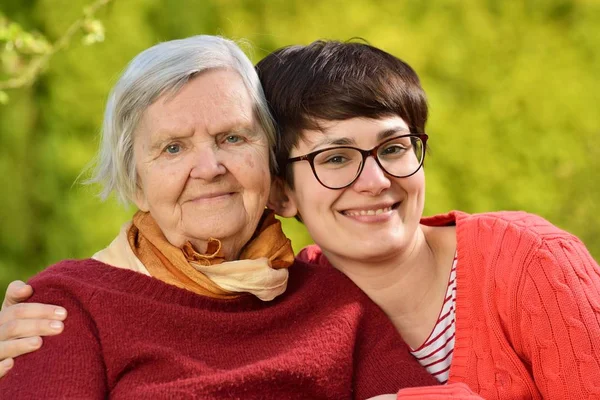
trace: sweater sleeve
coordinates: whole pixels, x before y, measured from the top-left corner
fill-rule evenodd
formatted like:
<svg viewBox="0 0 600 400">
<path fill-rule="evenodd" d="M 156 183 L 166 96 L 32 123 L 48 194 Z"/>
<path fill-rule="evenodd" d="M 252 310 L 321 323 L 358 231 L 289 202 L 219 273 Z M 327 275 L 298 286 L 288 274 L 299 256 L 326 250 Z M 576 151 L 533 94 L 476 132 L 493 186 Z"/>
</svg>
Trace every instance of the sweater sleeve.
<svg viewBox="0 0 600 400">
<path fill-rule="evenodd" d="M 513 336 L 515 348 L 523 359 L 544 399 L 586 398 L 600 398 L 600 269 L 583 244 L 576 237 L 566 234 L 560 236 L 542 240 L 540 246 L 534 252 L 523 273 L 514 311 L 517 316 L 514 327 L 517 334 Z"/>
<path fill-rule="evenodd" d="M 0 382 L 0 397 L 13 400 L 26 399 L 51 399 L 64 398 L 99 399 L 106 398 L 108 393 L 105 370 L 99 341 L 95 332 L 95 327 L 92 319 L 85 310 L 78 298 L 54 277 L 43 276 L 39 278 L 34 278 L 31 283 L 34 288 L 34 295 L 27 301 L 60 305 L 66 308 L 68 313 L 63 333 L 59 335 L 45 338 L 40 350 L 16 358 L 14 366 L 11 370 Z"/>
</svg>

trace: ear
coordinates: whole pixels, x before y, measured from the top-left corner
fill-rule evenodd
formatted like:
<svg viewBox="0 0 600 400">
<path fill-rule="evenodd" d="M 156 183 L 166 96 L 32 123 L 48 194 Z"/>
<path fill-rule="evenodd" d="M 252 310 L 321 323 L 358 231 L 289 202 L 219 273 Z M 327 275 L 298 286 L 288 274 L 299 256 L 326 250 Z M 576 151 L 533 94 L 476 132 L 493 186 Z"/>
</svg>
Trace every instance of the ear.
<svg viewBox="0 0 600 400">
<path fill-rule="evenodd" d="M 294 200 L 293 192 L 281 177 L 274 177 L 271 186 L 271 188 L 267 206 L 277 214 L 277 215 L 288 218 L 294 217 L 299 213 Z"/>
<path fill-rule="evenodd" d="M 149 211 L 149 207 L 147 199 L 144 193 L 144 192 L 139 184 L 138 184 L 136 188 L 136 194 L 135 192 L 133 201 L 137 207 L 140 211 L 147 212 Z"/>
</svg>

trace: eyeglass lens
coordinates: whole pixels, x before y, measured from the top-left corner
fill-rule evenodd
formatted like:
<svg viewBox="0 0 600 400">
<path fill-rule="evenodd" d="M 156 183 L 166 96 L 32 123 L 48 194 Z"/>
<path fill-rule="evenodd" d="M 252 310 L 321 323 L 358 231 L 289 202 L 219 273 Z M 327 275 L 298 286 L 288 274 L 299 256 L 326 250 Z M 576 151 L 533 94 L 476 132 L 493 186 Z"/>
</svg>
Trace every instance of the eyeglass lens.
<svg viewBox="0 0 600 400">
<path fill-rule="evenodd" d="M 347 186 L 355 180 L 360 172 L 364 160 L 363 155 L 359 150 L 345 147 L 338 147 L 320 153 L 315 157 L 313 162 L 315 174 L 324 185 L 333 188 L 339 188 Z M 423 160 L 424 148 L 421 139 L 415 136 L 405 136 L 396 138 L 382 144 L 377 150 L 377 158 L 381 167 L 389 174 L 396 177 L 403 177 L 411 175 L 419 169 Z"/>
</svg>

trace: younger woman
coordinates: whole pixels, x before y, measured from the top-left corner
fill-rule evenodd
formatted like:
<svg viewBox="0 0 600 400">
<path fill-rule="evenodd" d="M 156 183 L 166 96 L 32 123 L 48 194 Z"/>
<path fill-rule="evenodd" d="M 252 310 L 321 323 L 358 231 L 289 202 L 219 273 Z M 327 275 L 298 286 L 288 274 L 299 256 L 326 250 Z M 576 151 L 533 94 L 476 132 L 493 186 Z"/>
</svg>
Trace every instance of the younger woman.
<svg viewBox="0 0 600 400">
<path fill-rule="evenodd" d="M 271 196 L 271 205 L 281 216 L 301 218 L 317 245 L 305 249 L 298 257 L 307 261 L 334 266 L 348 276 L 385 311 L 422 365 L 441 382 L 465 382 L 485 399 L 533 399 L 600 398 L 600 268 L 580 240 L 539 217 L 522 212 L 501 212 L 472 215 L 457 211 L 423 219 L 425 175 L 422 167 L 428 138 L 425 132 L 428 110 L 425 94 L 412 67 L 391 55 L 366 44 L 317 41 L 307 46 L 288 46 L 269 55 L 256 66 L 279 131 L 277 155 L 281 175 L 279 195 Z"/>
</svg>

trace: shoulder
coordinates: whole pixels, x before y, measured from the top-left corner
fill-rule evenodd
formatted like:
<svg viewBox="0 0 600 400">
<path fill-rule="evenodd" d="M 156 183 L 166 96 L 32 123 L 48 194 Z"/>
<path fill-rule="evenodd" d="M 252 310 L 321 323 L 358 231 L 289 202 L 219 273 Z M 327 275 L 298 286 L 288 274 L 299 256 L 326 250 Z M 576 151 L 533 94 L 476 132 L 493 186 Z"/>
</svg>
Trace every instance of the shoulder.
<svg viewBox="0 0 600 400">
<path fill-rule="evenodd" d="M 30 301 L 43 302 L 56 302 L 61 299 L 69 297 L 75 297 L 80 298 L 90 296 L 99 288 L 110 286 L 110 281 L 117 281 L 122 278 L 118 275 L 121 273 L 120 269 L 113 267 L 92 259 L 85 259 L 81 260 L 64 260 L 47 268 L 31 278 L 28 282 L 34 289 L 34 294 Z"/>
<path fill-rule="evenodd" d="M 513 283 L 522 289 L 525 281 L 535 282 L 548 279 L 553 276 L 591 276 L 598 273 L 597 264 L 590 255 L 584 244 L 575 236 L 555 226 L 540 216 L 523 212 L 494 212 L 470 215 L 463 213 L 457 217 L 457 235 L 459 262 L 462 258 L 479 273 L 483 273 L 482 269 L 489 269 L 496 282 Z"/>
<path fill-rule="evenodd" d="M 326 267 L 331 267 L 331 264 L 330 264 L 319 246 L 315 244 L 313 244 L 303 248 L 300 252 L 296 257 L 296 261 L 302 262 L 303 263 Z"/>
<path fill-rule="evenodd" d="M 110 272 L 114 268 L 93 259 L 83 259 L 81 260 L 64 260 L 48 267 L 40 272 L 30 279 L 29 283 L 37 286 L 49 284 L 53 282 L 57 283 L 66 282 L 89 282 L 95 280 L 100 276 Z"/>
<path fill-rule="evenodd" d="M 423 218 L 420 222 L 426 226 L 433 227 L 456 226 L 456 238 L 458 252 L 481 253 L 487 254 L 500 251 L 505 252 L 509 250 L 521 253 L 528 253 L 534 248 L 538 248 L 547 243 L 557 240 L 580 241 L 576 237 L 552 224 L 540 216 L 521 211 L 505 211 L 470 214 L 459 211 L 453 211 L 446 214 Z M 313 259 L 318 259 L 313 250 L 309 253 Z"/>
<path fill-rule="evenodd" d="M 368 298 L 351 279 L 329 264 L 319 249 L 318 251 L 322 255 L 321 263 L 313 262 L 315 260 L 307 257 L 303 260 L 297 259 L 290 268 L 290 275 L 287 293 L 306 293 L 312 298 L 317 299 L 322 304 L 322 299 L 328 299 L 328 303 L 334 303 L 361 302 Z M 318 249 L 312 249 L 314 252 Z"/>
<path fill-rule="evenodd" d="M 561 274 L 566 271 L 571 273 L 583 263 L 588 264 L 590 257 L 582 242 L 575 236 L 555 226 L 540 216 L 523 212 L 510 211 L 475 214 L 456 213 L 457 232 L 458 278 L 465 280 L 473 280 L 494 282 L 493 286 L 498 293 L 491 294 L 495 296 L 503 292 L 514 290 L 518 291 L 522 290 L 526 281 L 540 279 L 549 274 Z M 566 248 L 570 249 L 569 262 L 565 262 Z"/>
<path fill-rule="evenodd" d="M 311 249 L 312 253 L 306 252 L 304 248 L 295 260 L 293 265 L 289 268 L 290 274 L 290 280 L 297 282 L 303 282 L 303 286 L 310 282 L 321 285 L 325 282 L 336 281 L 345 282 L 346 280 L 351 282 L 346 276 L 329 264 L 324 255 L 321 253 L 319 248 Z"/>
<path fill-rule="evenodd" d="M 545 242 L 557 239 L 579 241 L 575 236 L 557 227 L 540 216 L 520 211 L 502 211 L 476 214 L 456 213 L 457 235 L 460 241 L 461 236 L 467 236 L 472 240 L 476 238 L 478 243 L 486 246 L 503 245 L 507 242 L 519 241 L 521 246 L 540 246 Z"/>
<path fill-rule="evenodd" d="M 338 287 L 341 285 L 348 285 L 354 288 L 356 286 L 350 279 L 331 264 L 323 253 L 320 247 L 316 245 L 309 245 L 301 250 L 301 251 L 297 256 L 295 262 L 297 269 L 301 269 L 303 272 L 304 279 L 314 279 L 320 285 L 328 285 L 335 283 Z"/>
</svg>

